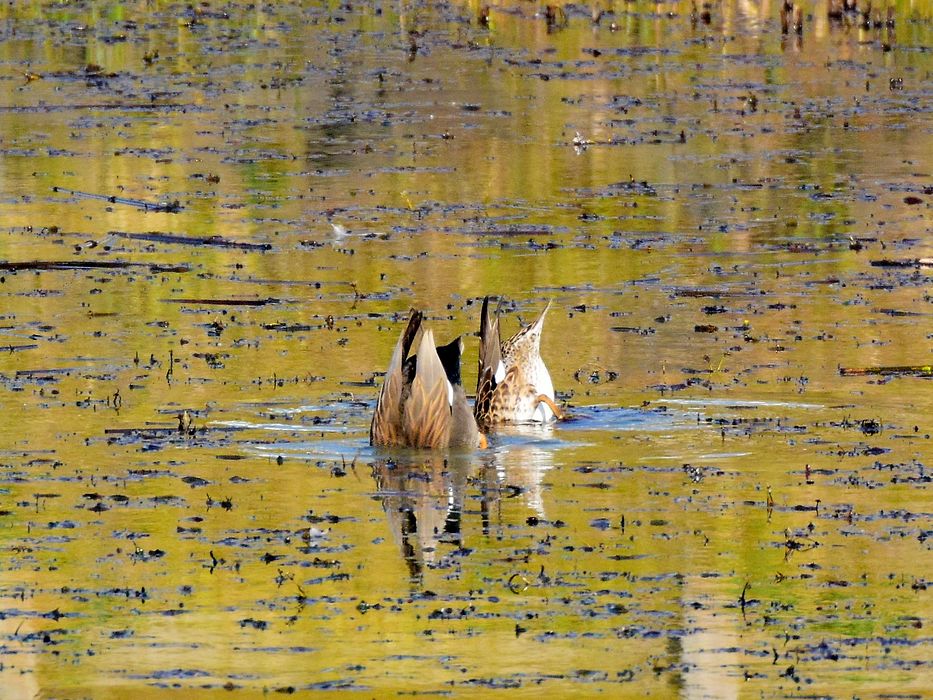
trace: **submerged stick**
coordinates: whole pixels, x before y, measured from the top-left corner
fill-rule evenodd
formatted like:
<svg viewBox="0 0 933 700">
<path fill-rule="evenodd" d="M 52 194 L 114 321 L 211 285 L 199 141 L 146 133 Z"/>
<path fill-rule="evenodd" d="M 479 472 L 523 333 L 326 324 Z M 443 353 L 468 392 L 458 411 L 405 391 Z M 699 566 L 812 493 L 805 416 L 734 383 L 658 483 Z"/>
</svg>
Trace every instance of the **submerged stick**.
<svg viewBox="0 0 933 700">
<path fill-rule="evenodd" d="M 767 294 L 764 290 L 755 291 L 753 290 L 746 291 L 740 290 L 718 289 L 678 288 L 672 291 L 673 296 L 678 297 L 699 298 L 712 297 L 710 298 L 733 297 L 739 297 L 758 296 Z"/>
<path fill-rule="evenodd" d="M 148 202 L 144 200 L 92 193 L 73 190 L 63 187 L 53 186 L 51 191 L 64 193 L 78 197 L 106 201 L 110 203 L 122 204 L 136 207 L 148 211 L 175 213 L 179 212 L 183 208 L 178 200 L 160 203 Z"/>
<path fill-rule="evenodd" d="M 172 303 L 196 305 L 220 305 L 243 306 L 261 306 L 280 303 L 278 298 L 268 298 L 245 299 L 237 298 L 169 298 L 160 300 L 167 303 Z"/>
<path fill-rule="evenodd" d="M 188 272 L 192 269 L 187 264 L 169 264 L 116 261 L 71 260 L 49 261 L 34 260 L 30 261 L 6 262 L 0 261 L 0 270 L 17 271 L 27 270 L 36 271 L 61 270 L 147 268 L 152 272 Z"/>
<path fill-rule="evenodd" d="M 841 376 L 891 375 L 896 376 L 933 376 L 933 366 L 929 365 L 909 365 L 907 366 L 880 366 L 858 367 L 841 367 L 839 370 Z"/>
<path fill-rule="evenodd" d="M 906 267 L 928 267 L 933 266 L 933 258 L 908 258 L 906 259 L 887 259 L 871 260 L 869 265 L 876 267 L 893 267 L 897 268 Z"/>
<path fill-rule="evenodd" d="M 114 231 L 110 234 L 125 239 L 172 244 L 203 246 L 211 246 L 249 250 L 270 250 L 273 245 L 266 243 L 258 243 L 239 241 L 224 238 L 218 235 L 206 236 L 187 236 L 155 232 L 137 233 Z"/>
</svg>

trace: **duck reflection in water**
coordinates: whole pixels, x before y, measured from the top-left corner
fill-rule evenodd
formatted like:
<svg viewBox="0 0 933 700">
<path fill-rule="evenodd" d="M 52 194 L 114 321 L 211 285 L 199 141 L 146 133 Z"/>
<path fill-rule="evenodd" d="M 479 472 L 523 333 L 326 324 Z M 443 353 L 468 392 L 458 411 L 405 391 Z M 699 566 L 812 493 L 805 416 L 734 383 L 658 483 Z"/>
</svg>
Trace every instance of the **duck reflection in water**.
<svg viewBox="0 0 933 700">
<path fill-rule="evenodd" d="M 409 459 L 402 455 L 397 459 L 379 460 L 373 464 L 373 477 L 391 530 L 407 566 L 411 583 L 421 585 L 425 567 L 433 568 L 438 564 L 440 547 L 445 544 L 460 549 L 463 545 L 462 521 L 467 488 L 471 475 L 475 472 L 485 473 L 487 469 L 475 457 L 465 454 L 451 453 L 445 456 L 423 455 Z M 489 491 L 491 498 L 498 498 L 497 488 Z M 487 489 L 482 489 L 485 501 Z M 488 508 L 484 505 L 482 511 L 488 513 Z"/>
<path fill-rule="evenodd" d="M 554 451 L 560 444 L 554 436 L 553 425 L 513 424 L 500 427 L 497 431 L 496 445 L 489 452 L 487 463 L 494 472 L 493 481 L 516 496 L 542 520 L 548 519 L 544 493 L 547 487 L 545 480 L 547 473 L 554 467 Z"/>
<path fill-rule="evenodd" d="M 517 520 L 524 521 L 531 510 L 539 518 L 546 519 L 543 478 L 553 465 L 552 452 L 547 442 L 541 443 L 540 427 L 523 442 L 525 436 L 516 429 L 505 436 L 507 442 L 496 449 L 480 453 L 452 452 L 445 455 L 427 455 L 423 453 L 400 453 L 391 459 L 378 460 L 372 464 L 374 481 L 391 531 L 406 565 L 412 586 L 422 586 L 426 569 L 447 569 L 451 563 L 451 556 L 469 546 L 476 547 L 503 536 L 503 500 L 516 498 L 524 507 L 519 506 Z M 470 534 L 481 537 L 480 541 L 469 542 Z"/>
</svg>

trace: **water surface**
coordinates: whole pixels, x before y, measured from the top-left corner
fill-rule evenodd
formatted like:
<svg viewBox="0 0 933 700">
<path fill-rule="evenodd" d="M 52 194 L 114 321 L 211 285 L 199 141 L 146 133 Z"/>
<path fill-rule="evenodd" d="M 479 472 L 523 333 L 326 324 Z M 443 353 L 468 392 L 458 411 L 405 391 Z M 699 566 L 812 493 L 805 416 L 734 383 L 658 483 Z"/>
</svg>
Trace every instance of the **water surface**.
<svg viewBox="0 0 933 700">
<path fill-rule="evenodd" d="M 807 5 L 802 36 L 781 34 L 778 2 L 714 1 L 707 23 L 689 2 L 606 3 L 597 25 L 588 6 L 568 5 L 549 27 L 542 7 L 527 3 L 378 3 L 22 3 L 0 8 L 0 411 L 0 683 L 10 697 L 259 696 L 268 692 L 556 696 L 921 696 L 929 686 L 930 468 L 933 401 L 928 370 L 856 374 L 840 370 L 931 365 L 931 14 L 924 3 L 894 2 L 896 26 L 862 29 L 858 18 L 830 21 L 823 2 Z M 383 372 L 410 306 L 422 307 L 440 339 L 466 333 L 465 384 L 472 390 L 480 303 L 486 293 L 506 298 L 502 327 L 511 333 L 552 299 L 542 350 L 572 420 L 549 428 L 505 428 L 478 454 L 389 453 L 368 447 L 369 417 Z"/>
</svg>

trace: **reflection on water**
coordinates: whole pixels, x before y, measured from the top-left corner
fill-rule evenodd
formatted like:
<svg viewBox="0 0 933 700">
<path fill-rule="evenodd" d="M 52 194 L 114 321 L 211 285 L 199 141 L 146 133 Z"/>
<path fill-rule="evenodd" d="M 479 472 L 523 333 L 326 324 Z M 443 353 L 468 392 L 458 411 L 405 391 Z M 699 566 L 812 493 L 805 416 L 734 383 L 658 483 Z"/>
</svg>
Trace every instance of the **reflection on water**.
<svg viewBox="0 0 933 700">
<path fill-rule="evenodd" d="M 421 585 L 424 569 L 433 565 L 443 544 L 458 548 L 464 547 L 461 525 L 464 514 L 466 490 L 471 471 L 476 469 L 476 460 L 473 456 L 452 454 L 447 458 L 427 456 L 421 459 L 379 460 L 373 463 L 373 476 L 389 527 L 408 569 L 412 584 Z M 489 511 L 489 502 L 483 498 L 483 514 Z"/>
<path fill-rule="evenodd" d="M 478 454 L 451 453 L 444 457 L 402 452 L 391 459 L 378 459 L 372 463 L 373 475 L 391 532 L 400 549 L 414 583 L 421 584 L 425 567 L 432 567 L 443 544 L 459 548 L 479 545 L 463 541 L 463 519 L 478 516 L 483 536 L 500 536 L 503 525 L 500 499 L 517 497 L 542 520 L 547 518 L 543 493 L 546 474 L 553 467 L 552 454 L 561 443 L 546 438 L 554 432 L 551 426 L 514 426 L 496 435 L 494 447 Z M 470 486 L 479 491 L 475 498 L 467 499 L 467 491 Z"/>
<path fill-rule="evenodd" d="M 542 519 L 549 518 L 545 508 L 546 499 L 544 497 L 545 483 L 548 473 L 554 466 L 554 453 L 565 444 L 556 438 L 554 425 L 513 425 L 501 427 L 494 436 L 489 462 L 498 482 L 518 491 L 522 501 Z"/>
</svg>

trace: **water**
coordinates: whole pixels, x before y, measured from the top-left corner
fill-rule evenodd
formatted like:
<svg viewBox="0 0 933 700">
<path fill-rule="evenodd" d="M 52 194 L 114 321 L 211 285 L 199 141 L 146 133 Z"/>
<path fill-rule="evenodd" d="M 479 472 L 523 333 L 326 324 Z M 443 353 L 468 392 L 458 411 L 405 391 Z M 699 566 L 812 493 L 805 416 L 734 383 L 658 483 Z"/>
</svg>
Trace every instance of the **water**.
<svg viewBox="0 0 933 700">
<path fill-rule="evenodd" d="M 152 697 L 290 691 L 541 696 L 922 695 L 930 684 L 927 634 L 932 396 L 928 372 L 852 375 L 841 369 L 930 365 L 930 216 L 930 10 L 922 3 L 898 2 L 893 30 L 827 20 L 823 3 L 808 6 L 803 36 L 781 36 L 777 4 L 725 1 L 692 22 L 690 2 L 610 4 L 596 27 L 584 5 L 566 7 L 566 26 L 552 27 L 526 3 L 492 4 L 487 27 L 478 4 L 201 5 L 140 3 L 17 4 L 0 9 L 0 197 L 4 215 L 0 235 L 0 539 L 0 676 L 4 697 Z M 511 333 L 553 299 L 544 334 L 544 357 L 572 420 L 550 428 L 504 428 L 483 453 L 445 455 L 369 448 L 369 419 L 381 377 L 410 306 L 422 308 L 440 340 L 466 333 L 465 385 L 472 392 L 480 301 L 486 293 L 507 298 L 502 332 Z M 177 430 L 184 410 L 193 420 L 190 435 Z"/>
</svg>

